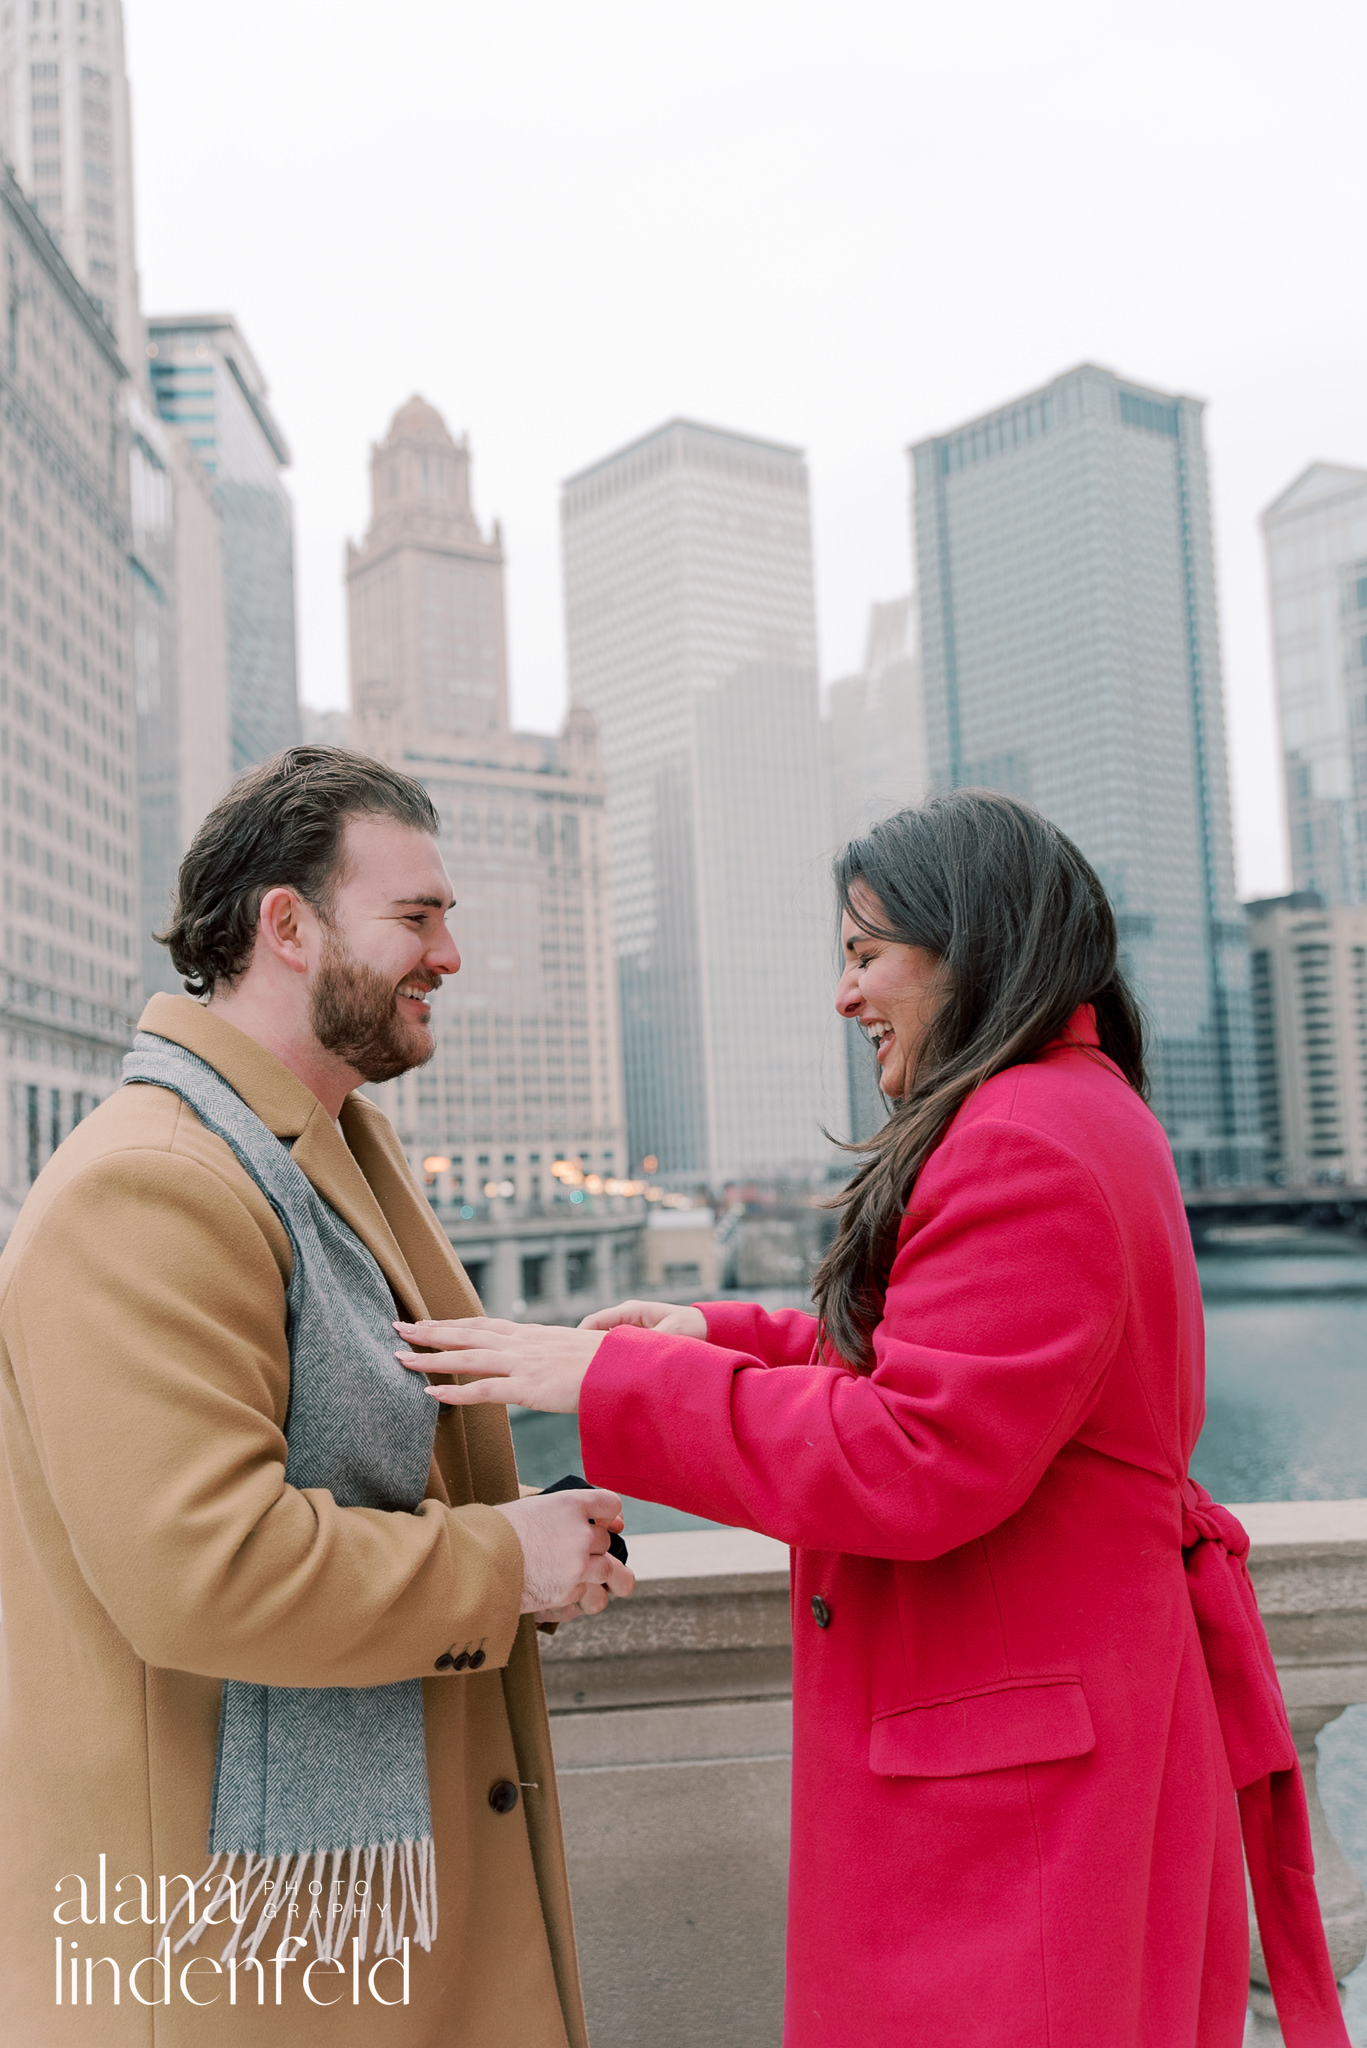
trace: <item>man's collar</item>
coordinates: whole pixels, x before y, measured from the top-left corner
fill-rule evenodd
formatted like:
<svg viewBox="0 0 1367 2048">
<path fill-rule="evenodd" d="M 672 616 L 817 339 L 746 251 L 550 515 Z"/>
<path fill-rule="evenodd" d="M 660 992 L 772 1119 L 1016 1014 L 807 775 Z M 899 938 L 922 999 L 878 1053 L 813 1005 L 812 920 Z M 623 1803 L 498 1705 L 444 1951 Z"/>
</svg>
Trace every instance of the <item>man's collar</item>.
<svg viewBox="0 0 1367 2048">
<path fill-rule="evenodd" d="M 190 997 L 156 993 L 151 996 L 139 1020 L 139 1029 L 175 1042 L 200 1057 L 226 1080 L 277 1137 L 291 1139 L 299 1137 L 315 1116 L 331 1121 L 325 1108 L 307 1084 L 255 1040 Z"/>
<path fill-rule="evenodd" d="M 190 998 L 158 993 L 149 998 L 138 1027 L 184 1047 L 212 1067 L 279 1139 L 291 1141 L 293 1159 L 323 1197 L 365 1242 L 388 1280 L 398 1302 L 410 1319 L 422 1319 L 427 1312 L 392 1226 L 345 1136 L 307 1085 L 255 1040 Z M 382 1113 L 356 1096 L 349 1096 L 343 1110 L 344 1119 L 362 1133 L 369 1133 L 376 1118 L 383 1124 Z"/>
</svg>

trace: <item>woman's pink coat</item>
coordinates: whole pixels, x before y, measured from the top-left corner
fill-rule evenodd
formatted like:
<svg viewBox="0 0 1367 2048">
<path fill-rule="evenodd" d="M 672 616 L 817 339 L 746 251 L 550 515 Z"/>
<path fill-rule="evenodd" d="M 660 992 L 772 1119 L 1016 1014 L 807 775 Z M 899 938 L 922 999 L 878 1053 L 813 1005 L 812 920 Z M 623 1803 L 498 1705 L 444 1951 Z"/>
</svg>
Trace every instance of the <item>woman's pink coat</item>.
<svg viewBox="0 0 1367 2048">
<path fill-rule="evenodd" d="M 707 1307 L 707 1343 L 619 1328 L 602 1343 L 584 1385 L 580 1427 L 592 1481 L 783 1539 L 793 1547 L 794 1763 L 786 2044 L 806 2048 L 1239 2048 L 1248 1992 L 1247 1920 L 1236 1801 L 1183 1569 L 1181 1486 L 1203 1416 L 1202 1312 L 1191 1243 L 1168 1143 L 1157 1121 L 1096 1049 L 1090 1011 L 1079 1011 L 1063 1041 L 975 1092 L 922 1173 L 900 1235 L 870 1377 L 815 1363 L 812 1318 L 731 1304 Z"/>
</svg>

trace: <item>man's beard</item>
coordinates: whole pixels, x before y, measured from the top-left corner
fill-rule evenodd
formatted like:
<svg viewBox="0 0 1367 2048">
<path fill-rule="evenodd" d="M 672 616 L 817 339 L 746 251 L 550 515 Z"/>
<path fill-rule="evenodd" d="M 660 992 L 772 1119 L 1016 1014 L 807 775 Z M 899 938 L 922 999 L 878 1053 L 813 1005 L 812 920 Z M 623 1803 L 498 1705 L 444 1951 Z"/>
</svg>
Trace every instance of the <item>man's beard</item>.
<svg viewBox="0 0 1367 2048">
<path fill-rule="evenodd" d="M 354 955 L 338 935 L 329 928 L 310 997 L 310 1021 L 319 1043 L 372 1083 L 388 1081 L 430 1059 L 436 1047 L 431 1036 L 399 1015 L 397 985 Z M 415 969 L 404 982 L 439 987 L 439 978 Z"/>
</svg>

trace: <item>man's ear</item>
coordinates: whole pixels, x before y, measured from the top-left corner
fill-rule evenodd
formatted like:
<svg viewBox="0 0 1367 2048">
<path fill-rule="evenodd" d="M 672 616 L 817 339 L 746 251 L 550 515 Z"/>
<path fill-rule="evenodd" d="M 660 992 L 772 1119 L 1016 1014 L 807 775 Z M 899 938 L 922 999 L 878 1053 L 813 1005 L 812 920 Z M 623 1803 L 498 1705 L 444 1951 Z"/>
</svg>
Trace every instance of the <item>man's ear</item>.
<svg viewBox="0 0 1367 2048">
<path fill-rule="evenodd" d="M 308 972 L 309 958 L 305 941 L 317 930 L 317 917 L 309 905 L 291 889 L 281 886 L 268 891 L 262 899 L 259 914 L 259 942 L 289 970 L 301 974 Z"/>
</svg>

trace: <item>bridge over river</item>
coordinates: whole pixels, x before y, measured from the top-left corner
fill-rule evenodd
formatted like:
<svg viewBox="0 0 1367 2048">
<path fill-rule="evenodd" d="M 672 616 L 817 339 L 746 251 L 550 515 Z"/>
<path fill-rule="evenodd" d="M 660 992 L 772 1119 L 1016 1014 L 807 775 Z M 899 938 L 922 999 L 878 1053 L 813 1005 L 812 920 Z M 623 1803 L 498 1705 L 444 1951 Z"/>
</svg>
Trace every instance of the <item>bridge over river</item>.
<svg viewBox="0 0 1367 2048">
<path fill-rule="evenodd" d="M 1263 1184 L 1190 1190 L 1185 1194 L 1185 1205 L 1194 1240 L 1199 1244 L 1214 1233 L 1216 1243 L 1227 1229 L 1237 1230 L 1240 1237 L 1260 1226 L 1271 1232 L 1286 1226 L 1342 1231 L 1367 1236 L 1367 1186 L 1347 1184 L 1320 1184 L 1304 1186 L 1272 1186 Z"/>
</svg>

